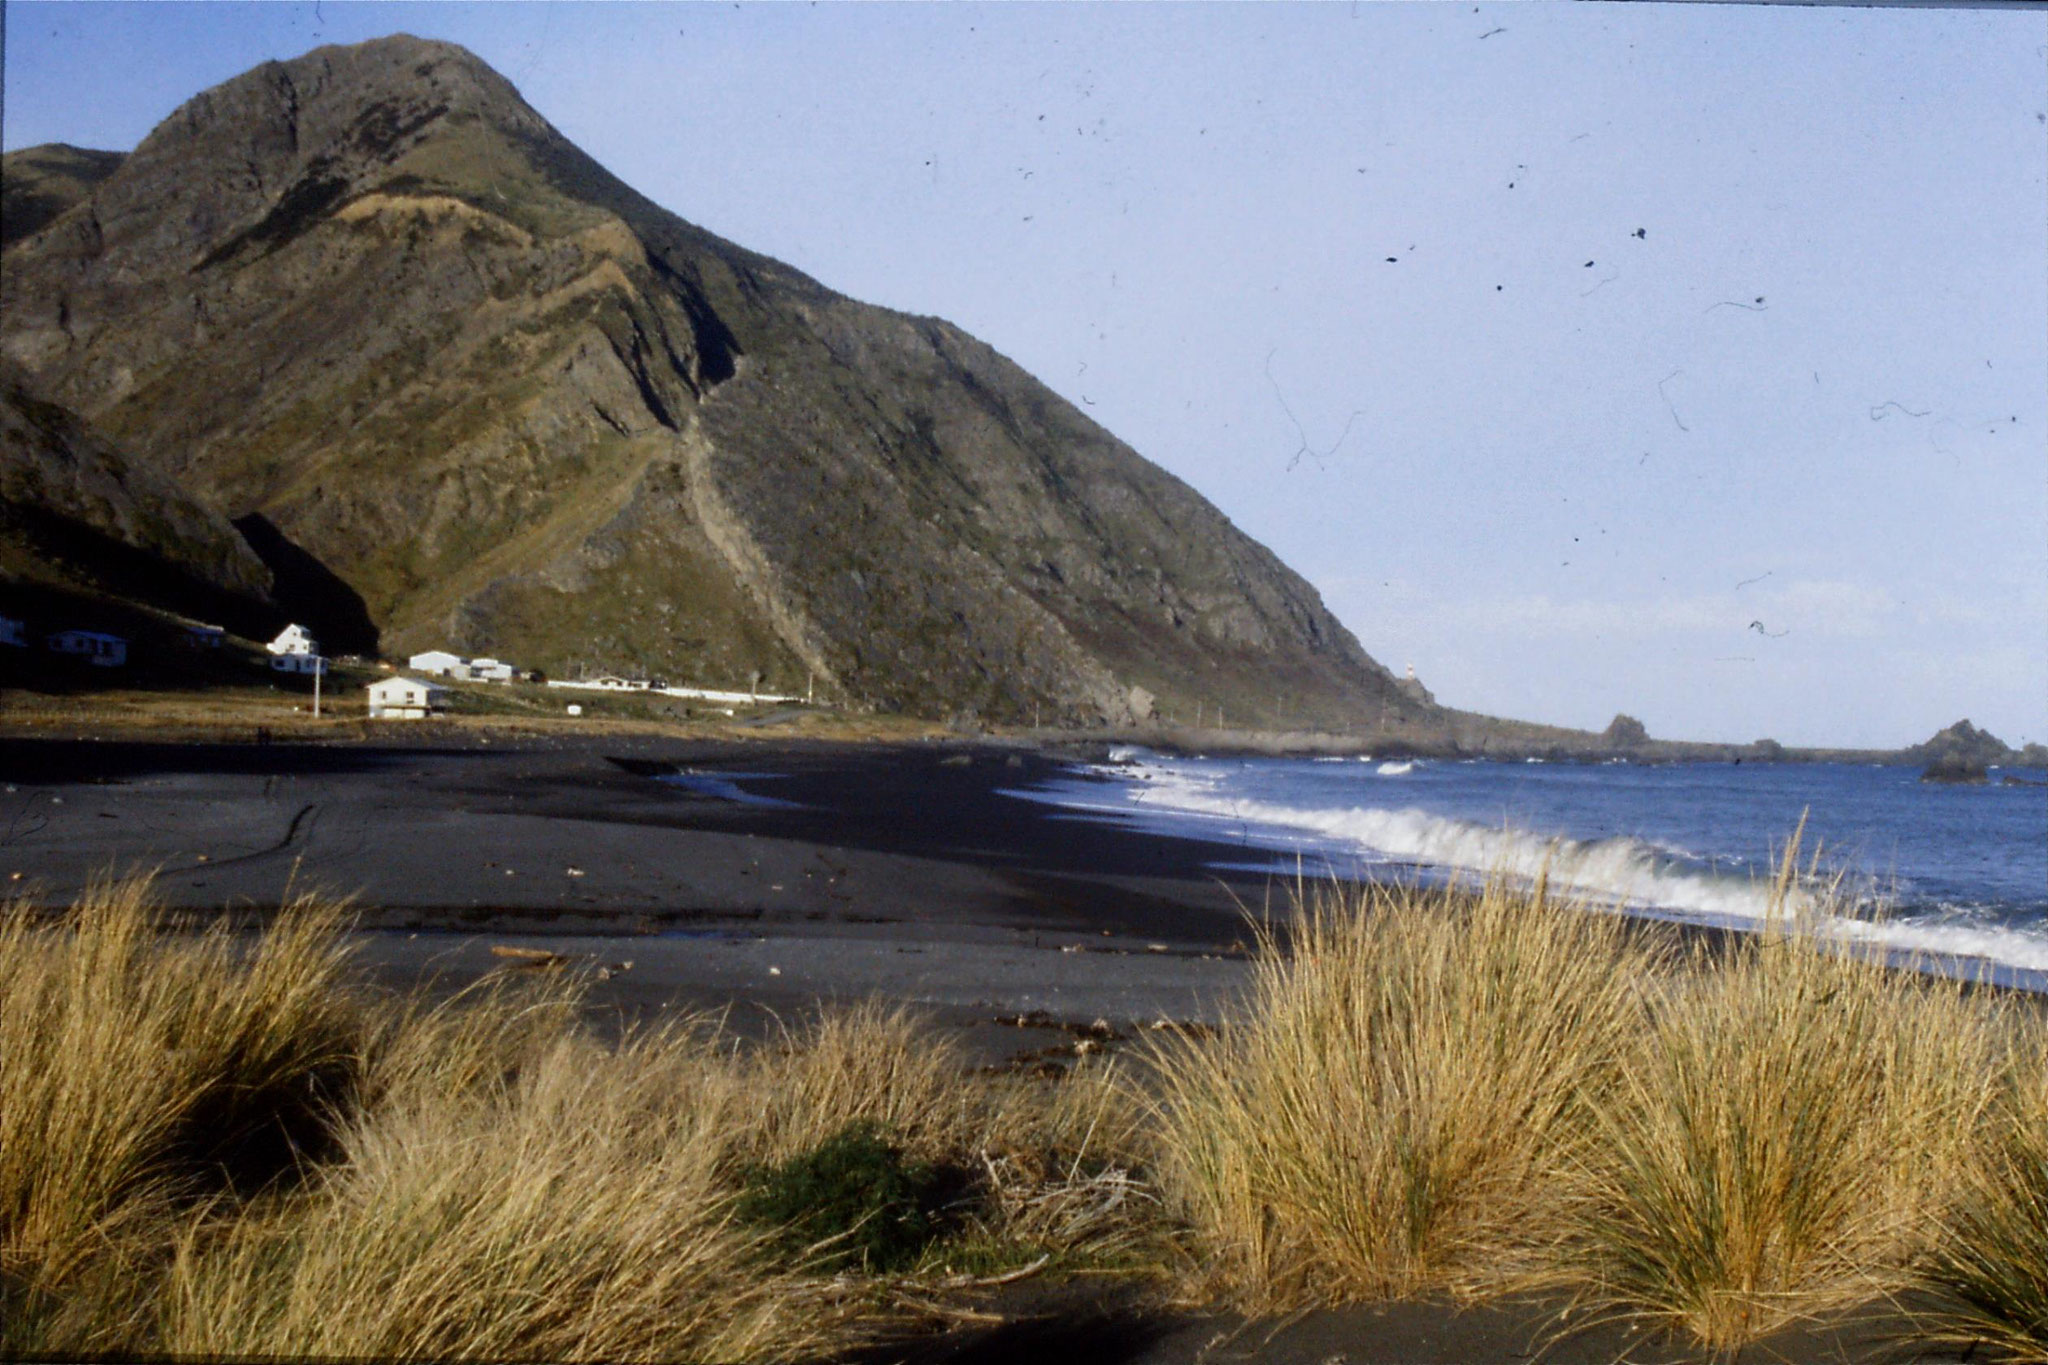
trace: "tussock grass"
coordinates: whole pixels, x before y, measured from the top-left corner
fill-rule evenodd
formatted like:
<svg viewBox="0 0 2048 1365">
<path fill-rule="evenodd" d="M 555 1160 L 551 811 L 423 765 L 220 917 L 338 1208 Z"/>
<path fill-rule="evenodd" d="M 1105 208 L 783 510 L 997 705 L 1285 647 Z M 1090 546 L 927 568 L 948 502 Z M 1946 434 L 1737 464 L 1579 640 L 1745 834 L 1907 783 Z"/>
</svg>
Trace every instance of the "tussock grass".
<svg viewBox="0 0 2048 1365">
<path fill-rule="evenodd" d="M 43 1352 L 405 1359 L 792 1359 L 841 1352 L 935 1309 L 890 1290 L 891 1277 L 835 1274 L 836 1240 L 803 1236 L 808 1210 L 791 1210 L 787 1228 L 739 1216 L 750 1172 L 806 1155 L 852 1122 L 953 1176 L 960 1203 L 934 1229 L 971 1231 L 979 1256 L 1019 1264 L 1018 1235 L 1051 1236 L 1068 1225 L 1046 1210 L 1088 1202 L 1069 1188 L 1095 1133 L 1135 1131 L 1125 1091 L 1103 1081 L 1075 1085 L 1081 1104 L 997 1078 L 974 1076 L 908 1012 L 864 1004 L 791 1025 L 769 1043 L 744 1047 L 708 1015 L 604 1040 L 580 1023 L 585 982 L 575 976 L 495 975 L 442 1002 L 373 996 L 348 983 L 340 907 L 302 900 L 260 936 L 166 928 L 141 881 L 96 887 L 69 915 L 45 920 L 16 905 L 0 923 L 0 1356 Z M 1072 1229 L 1069 1255 L 1115 1240 L 1094 1225 Z M 941 1242 L 921 1276 L 953 1277 Z"/>
<path fill-rule="evenodd" d="M 1304 899 L 1283 942 L 1266 942 L 1240 1019 L 1218 1039 L 1181 1039 L 1158 1050 L 1158 1173 L 1165 1197 L 1186 1226 L 1195 1284 L 1252 1309 L 1516 1289 L 1563 1291 L 1576 1306 L 1670 1330 L 1716 1352 L 1736 1349 L 1783 1326 L 1898 1297 L 1918 1282 L 1971 1307 L 1968 1332 L 2039 1352 L 2048 1317 L 2048 1102 L 2011 1079 L 2027 1056 L 2010 1001 L 1970 983 L 1881 964 L 1829 941 L 1825 921 L 1845 907 L 1796 877 L 1797 840 L 1781 864 L 1766 932 L 1689 942 L 1495 879 L 1464 894 L 1378 888 L 1318 892 Z M 2001 1092 L 2033 1097 L 2005 1107 L 2028 1118 L 1989 1122 Z"/>
<path fill-rule="evenodd" d="M 288 905 L 252 946 L 222 928 L 187 937 L 157 933 L 146 879 L 94 885 L 64 917 L 42 921 L 17 906 L 0 915 L 0 1273 L 34 1286 L 59 1288 L 90 1260 L 191 1200 L 223 1188 L 249 1192 L 287 1180 L 331 1150 L 361 1068 L 362 1007 L 340 984 L 346 959 L 335 934 L 345 911 L 304 897 Z"/>
<path fill-rule="evenodd" d="M 607 1046 L 577 1032 L 560 1035 L 506 1078 L 421 1094 L 368 1115 L 348 1134 L 346 1155 L 300 1203 L 252 1208 L 223 1227 L 188 1227 L 167 1278 L 160 1341 L 174 1353 L 411 1359 L 786 1359 L 834 1346 L 852 1314 L 843 1294 L 794 1270 L 761 1264 L 762 1236 L 733 1217 L 734 1195 L 722 1169 L 749 1117 L 745 1095 L 707 1031 L 684 1025 Z M 471 1001 L 468 1009 L 490 1015 L 504 1004 Z"/>
<path fill-rule="evenodd" d="M 1981 1159 L 1965 1166 L 1949 1206 L 1944 1210 L 1932 1245 L 1915 1268 L 1915 1286 L 1932 1294 L 1940 1305 L 1926 1323 L 1932 1339 L 1972 1352 L 1977 1345 L 1989 1345 L 1995 1357 L 2024 1362 L 2048 1362 L 2048 1094 L 2035 1067 L 2029 1067 L 2006 1089 L 1988 1121 Z M 2037 1059 L 2045 1039 L 2037 1026 L 2023 1054 Z"/>
<path fill-rule="evenodd" d="M 934 1162 L 969 1149 L 990 1138 L 985 1089 L 962 1084 L 965 1063 L 950 1039 L 932 1036 L 915 1012 L 867 1000 L 783 1028 L 775 1044 L 750 1056 L 744 1074 L 762 1103 L 755 1128 L 746 1136 L 747 1157 L 777 1163 L 814 1149 L 848 1124 L 868 1123 L 903 1145 L 914 1158 Z"/>
<path fill-rule="evenodd" d="M 2001 1085 L 2008 1012 L 1961 981 L 1893 969 L 1812 938 L 1832 904 L 1826 895 L 1800 908 L 1792 891 L 1796 846 L 1786 853 L 1773 904 L 1786 915 L 1713 956 L 1697 949 L 1652 1013 L 1618 1085 L 1594 1111 L 1597 1139 L 1574 1177 L 1575 1229 L 1563 1263 L 1588 1298 L 1610 1310 L 1679 1330 L 1713 1350 L 1731 1350 L 1772 1330 L 1896 1293 L 1946 1197 L 1974 1166 L 1980 1125 Z"/>
<path fill-rule="evenodd" d="M 1788 853 L 1771 931 L 1705 946 L 1495 877 L 1476 889 L 1314 888 L 1256 961 L 1242 1006 L 1216 1035 L 1158 1035 L 1134 1068 L 1092 1057 L 1059 1083 L 975 1073 L 912 1013 L 870 1004 L 830 1011 L 744 1045 L 710 1015 L 604 1038 L 583 1026 L 583 980 L 571 974 L 498 974 L 441 1002 L 370 995 L 348 977 L 343 908 L 306 898 L 257 935 L 167 928 L 142 882 L 98 885 L 64 916 L 0 912 L 0 1352 L 467 1359 L 786 1359 L 823 1357 L 907 1328 L 983 1277 L 1077 1269 L 1180 1275 L 1180 1286 L 1260 1311 L 1357 1300 L 1547 1288 L 1728 1352 L 1782 1325 L 1874 1301 L 1939 1304 L 1922 1334 L 2048 1362 L 2048 1093 L 2037 1072 L 2047 1026 L 1994 991 L 1878 965 L 1815 936 L 1833 906 L 1796 890 Z M 849 1270 L 847 1222 L 744 1205 L 761 1172 L 819 1170 L 850 1130 L 918 1175 L 921 1251 L 908 1271 Z"/>
<path fill-rule="evenodd" d="M 1173 1207 L 1191 1225 L 1206 1282 L 1259 1310 L 1442 1290 L 1470 1293 L 1529 1267 L 1538 1251 L 1561 1233 L 1555 1171 L 1584 1157 L 1595 1132 L 1588 1106 L 1616 1085 L 1629 1041 L 1642 1029 L 1648 953 L 1615 918 L 1552 900 L 1541 886 L 1524 895 L 1497 877 L 1470 894 L 1375 887 L 1314 892 L 1294 917 L 1285 945 L 1265 943 L 1242 1020 L 1216 1041 L 1188 1040 L 1159 1050 L 1161 1175 Z"/>
</svg>

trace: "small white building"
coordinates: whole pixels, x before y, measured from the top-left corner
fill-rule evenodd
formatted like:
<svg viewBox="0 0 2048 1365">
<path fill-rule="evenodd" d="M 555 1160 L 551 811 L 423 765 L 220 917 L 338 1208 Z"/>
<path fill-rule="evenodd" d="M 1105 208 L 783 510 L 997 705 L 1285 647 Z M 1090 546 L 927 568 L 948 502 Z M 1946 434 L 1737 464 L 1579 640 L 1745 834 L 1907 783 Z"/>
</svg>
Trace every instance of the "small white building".
<svg viewBox="0 0 2048 1365">
<path fill-rule="evenodd" d="M 375 681 L 367 687 L 369 717 L 389 719 L 424 719 L 445 707 L 447 693 L 445 688 L 423 680 L 400 676 Z"/>
<path fill-rule="evenodd" d="M 265 647 L 275 656 L 305 656 L 318 654 L 317 642 L 306 628 L 296 623 L 288 626 Z"/>
<path fill-rule="evenodd" d="M 479 657 L 469 662 L 469 677 L 478 681 L 509 683 L 515 680 L 517 671 L 513 665 L 493 658 Z"/>
<path fill-rule="evenodd" d="M 29 643 L 25 621 L 0 615 L 0 645 L 28 648 Z"/>
<path fill-rule="evenodd" d="M 459 656 L 443 650 L 434 650 L 412 655 L 408 661 L 408 667 L 417 671 L 440 676 L 462 676 L 469 667 L 468 662 Z"/>
<path fill-rule="evenodd" d="M 270 669 L 279 673 L 310 676 L 325 676 L 329 670 L 328 660 L 316 654 L 308 653 L 286 653 L 273 656 L 269 662 Z"/>
<path fill-rule="evenodd" d="M 105 667 L 117 667 L 126 664 L 127 641 L 122 637 L 104 633 L 84 630 L 68 630 L 49 635 L 46 640 L 46 647 L 53 652 L 80 657 L 90 664 Z"/>
</svg>

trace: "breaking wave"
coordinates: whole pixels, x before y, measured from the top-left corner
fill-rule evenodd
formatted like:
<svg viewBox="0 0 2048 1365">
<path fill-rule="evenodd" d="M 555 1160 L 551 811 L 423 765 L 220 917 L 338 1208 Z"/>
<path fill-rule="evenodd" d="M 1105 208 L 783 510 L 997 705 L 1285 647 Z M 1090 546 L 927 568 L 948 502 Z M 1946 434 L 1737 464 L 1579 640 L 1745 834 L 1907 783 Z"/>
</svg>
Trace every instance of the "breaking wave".
<svg viewBox="0 0 2048 1365">
<path fill-rule="evenodd" d="M 1819 900 L 1813 890 L 1794 887 L 1787 904 L 1774 906 L 1771 884 L 1760 872 L 1717 871 L 1713 863 L 1677 846 L 1624 836 L 1584 840 L 1401 808 L 1350 805 L 1318 808 L 1234 795 L 1215 775 L 1195 773 L 1155 760 L 1127 764 L 1106 772 L 1124 785 L 1122 802 L 1086 802 L 1097 811 L 1115 810 L 1164 824 L 1199 825 L 1202 836 L 1216 838 L 1219 825 L 1229 826 L 1228 839 L 1272 851 L 1298 854 L 1305 850 L 1370 864 L 1398 863 L 1474 875 L 1501 874 L 1528 882 L 1545 875 L 1550 882 L 1599 902 L 1658 917 L 1735 928 L 1757 927 L 1773 917 L 1801 916 L 1804 926 L 1825 937 L 1903 957 L 1916 955 L 1978 961 L 2028 974 L 2048 973 L 2048 936 L 1955 915 L 1891 917 L 1873 882 L 1844 881 L 1839 888 L 1864 917 L 1814 916 Z"/>
</svg>

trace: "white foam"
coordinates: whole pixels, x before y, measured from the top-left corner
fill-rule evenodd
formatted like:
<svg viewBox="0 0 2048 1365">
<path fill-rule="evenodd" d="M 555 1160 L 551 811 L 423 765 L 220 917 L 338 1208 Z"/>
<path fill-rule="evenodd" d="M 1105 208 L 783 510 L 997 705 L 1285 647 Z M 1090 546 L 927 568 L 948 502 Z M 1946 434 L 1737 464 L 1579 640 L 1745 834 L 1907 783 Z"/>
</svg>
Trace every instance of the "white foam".
<svg viewBox="0 0 2048 1365">
<path fill-rule="evenodd" d="M 1774 905 L 1771 885 L 1764 879 L 1714 872 L 1708 862 L 1681 848 L 1625 837 L 1583 841 L 1504 826 L 1488 826 L 1410 808 L 1348 807 L 1310 808 L 1238 797 L 1225 789 L 1223 774 L 1199 773 L 1159 762 L 1119 768 L 1114 775 L 1128 783 L 1124 808 L 1207 823 L 1227 822 L 1242 841 L 1280 850 L 1299 851 L 1304 842 L 1374 861 L 1389 859 L 1481 875 L 1498 873 L 1528 881 L 1544 874 L 1551 883 L 1605 902 L 1671 918 L 1743 929 L 1789 914 L 1822 937 L 1897 954 L 1980 961 L 2029 972 L 2048 973 L 2048 937 L 2018 929 L 1946 920 L 1814 917 L 1814 896 L 1795 887 L 1787 905 Z"/>
<path fill-rule="evenodd" d="M 1397 776 L 1409 774 L 1413 769 L 1414 763 L 1406 761 L 1391 761 L 1381 764 L 1376 770 L 1377 775 L 1384 776 Z"/>
</svg>

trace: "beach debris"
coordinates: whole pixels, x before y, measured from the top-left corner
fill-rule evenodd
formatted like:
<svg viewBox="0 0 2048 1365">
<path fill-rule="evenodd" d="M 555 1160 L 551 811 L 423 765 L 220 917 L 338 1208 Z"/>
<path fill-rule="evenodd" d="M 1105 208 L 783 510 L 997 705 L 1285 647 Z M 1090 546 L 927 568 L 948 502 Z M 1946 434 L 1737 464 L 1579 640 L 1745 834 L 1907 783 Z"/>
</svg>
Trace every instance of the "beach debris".
<svg viewBox="0 0 2048 1365">
<path fill-rule="evenodd" d="M 1048 1252 L 1027 1265 L 1007 1272 L 981 1277 L 962 1275 L 951 1276 L 939 1282 L 939 1287 L 947 1289 L 990 1288 L 1016 1283 L 1040 1273 L 1050 1262 L 1051 1256 Z M 992 1186 L 1005 1188 L 985 1152 L 982 1159 L 991 1169 Z"/>
<path fill-rule="evenodd" d="M 514 970 L 554 970 L 570 965 L 576 958 L 550 950 L 513 945 L 493 944 L 490 950 L 493 956 L 509 960 Z"/>
<path fill-rule="evenodd" d="M 565 875 L 574 878 L 580 878 L 586 875 L 583 869 L 572 865 L 565 868 Z"/>
<path fill-rule="evenodd" d="M 781 969 L 777 966 L 769 966 L 767 970 L 768 974 L 772 976 L 777 976 L 781 975 Z"/>
</svg>

